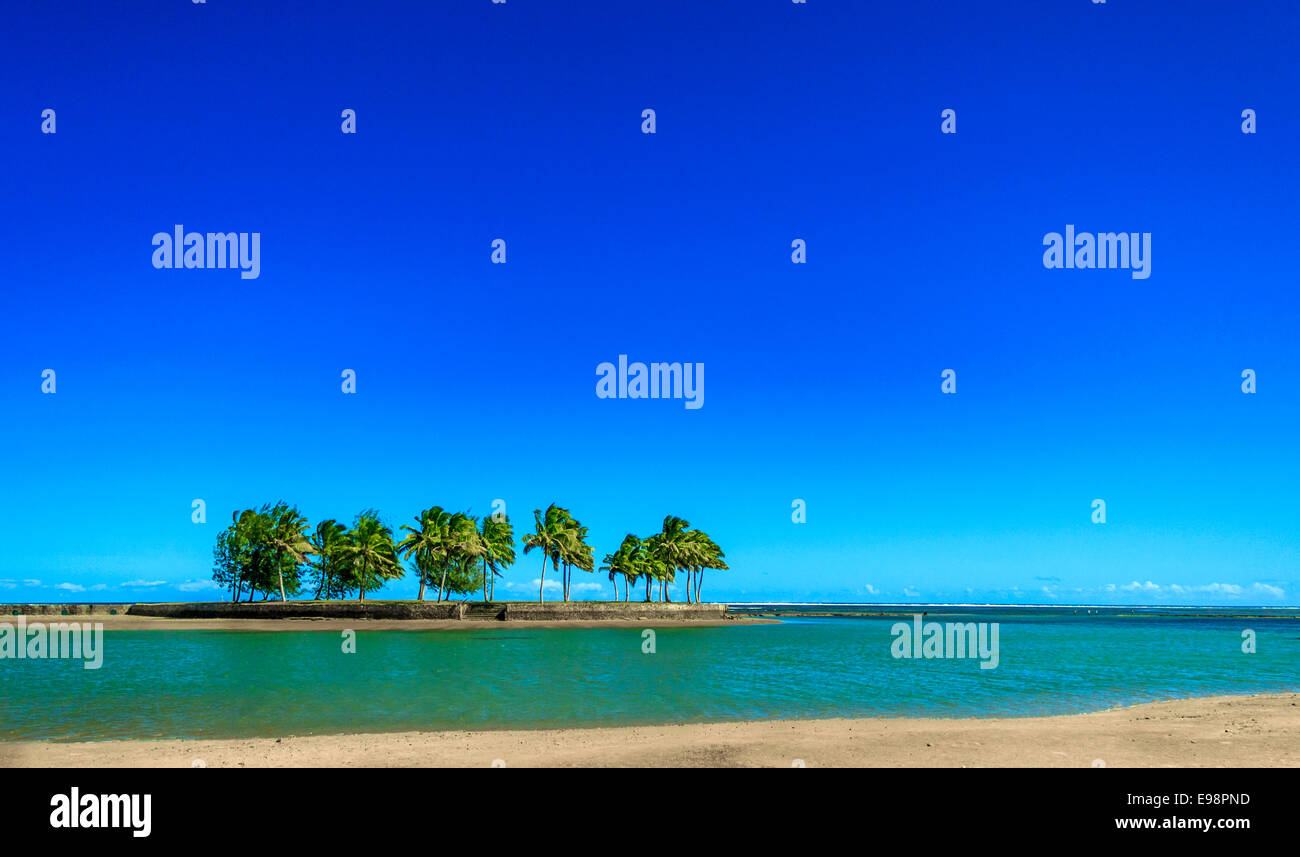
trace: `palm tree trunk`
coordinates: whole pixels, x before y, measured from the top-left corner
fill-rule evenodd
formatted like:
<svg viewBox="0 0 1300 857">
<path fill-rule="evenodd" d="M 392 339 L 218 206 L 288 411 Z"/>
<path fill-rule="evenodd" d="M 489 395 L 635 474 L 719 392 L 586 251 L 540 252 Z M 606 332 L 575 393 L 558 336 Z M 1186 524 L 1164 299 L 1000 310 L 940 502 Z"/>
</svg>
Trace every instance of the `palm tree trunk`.
<svg viewBox="0 0 1300 857">
<path fill-rule="evenodd" d="M 417 600 L 423 602 L 425 595 L 426 581 L 425 572 L 417 564 L 417 572 L 420 579 Z"/>
<path fill-rule="evenodd" d="M 630 579 L 625 578 L 625 603 L 629 602 L 630 596 L 630 589 L 631 583 Z"/>
<path fill-rule="evenodd" d="M 483 580 L 483 591 L 485 604 L 488 600 L 487 592 L 488 582 L 487 575 L 489 574 L 488 570 L 486 556 L 483 559 L 483 571 L 484 575 Z"/>
<path fill-rule="evenodd" d="M 544 602 L 544 587 L 545 569 L 547 560 L 547 556 L 543 552 L 543 559 L 541 577 L 539 583 L 539 604 Z"/>
<path fill-rule="evenodd" d="M 702 586 L 702 582 L 704 569 L 700 569 L 699 573 L 699 577 L 696 584 L 696 603 L 702 603 L 700 593 Z"/>
<path fill-rule="evenodd" d="M 446 600 L 446 581 L 448 570 L 447 564 L 444 563 L 439 590 L 440 590 L 440 594 L 439 601 Z"/>
<path fill-rule="evenodd" d="M 646 594 L 645 603 L 651 603 L 651 578 L 648 573 L 646 576 Z"/>
<path fill-rule="evenodd" d="M 281 599 L 282 602 L 286 600 L 283 580 L 282 559 L 282 551 L 277 551 L 277 571 L 279 582 L 279 587 Z"/>
</svg>

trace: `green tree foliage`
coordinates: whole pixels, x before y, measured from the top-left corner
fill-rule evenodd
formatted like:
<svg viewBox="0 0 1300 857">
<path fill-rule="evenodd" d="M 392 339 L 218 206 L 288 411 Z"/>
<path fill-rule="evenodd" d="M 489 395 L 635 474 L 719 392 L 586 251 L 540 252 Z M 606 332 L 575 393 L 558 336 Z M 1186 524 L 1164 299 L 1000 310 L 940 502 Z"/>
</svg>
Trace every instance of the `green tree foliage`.
<svg viewBox="0 0 1300 857">
<path fill-rule="evenodd" d="M 504 576 L 502 570 L 512 565 L 516 558 L 513 528 L 507 515 L 503 512 L 484 517 L 481 524 L 480 537 L 484 550 L 482 555 L 484 586 L 484 601 L 494 600 L 495 577 Z"/>
<path fill-rule="evenodd" d="M 359 590 L 359 600 L 364 600 L 366 591 L 380 587 L 388 580 L 400 578 L 405 574 L 397 557 L 391 528 L 384 524 L 375 510 L 369 509 L 358 514 L 341 547 L 340 552 L 346 563 L 346 572 L 352 585 Z"/>
<path fill-rule="evenodd" d="M 310 583 L 314 589 L 316 599 L 346 598 L 356 590 L 341 550 L 347 538 L 347 527 L 332 519 L 319 522 L 310 540 L 315 554 L 309 568 Z"/>
<path fill-rule="evenodd" d="M 279 503 L 235 512 L 232 516 L 232 524 L 218 535 L 214 556 L 214 578 L 223 588 L 230 586 L 233 600 L 253 600 L 260 591 L 263 601 L 276 593 L 282 599 L 299 594 L 302 568 L 313 548 L 305 536 L 306 522 L 294 507 Z"/>
<path fill-rule="evenodd" d="M 480 591 L 485 601 L 494 598 L 495 580 L 516 561 L 514 530 L 504 512 L 479 519 L 468 512 L 449 512 L 438 505 L 425 510 L 399 530 L 404 534 L 400 542 L 374 509 L 364 510 L 348 528 L 333 519 L 321 521 L 313 531 L 297 508 L 281 502 L 232 513 L 231 525 L 218 534 L 213 553 L 213 580 L 235 600 L 289 599 L 305 590 L 318 599 L 346 598 L 355 593 L 358 599 L 405 574 L 402 559 L 409 563 L 419 579 L 418 599 L 423 600 L 427 587 L 436 590 L 439 601 Z M 616 552 L 604 555 L 600 571 L 607 573 L 618 599 L 618 578 L 624 579 L 624 601 L 630 600 L 631 587 L 645 580 L 647 602 L 652 600 L 652 586 L 658 582 L 660 600 L 669 600 L 668 589 L 680 571 L 686 573 L 686 601 L 698 601 L 706 569 L 727 570 L 722 550 L 705 532 L 691 529 L 688 521 L 672 515 L 665 517 L 661 531 L 645 539 L 627 533 Z M 544 510 L 534 510 L 534 530 L 523 537 L 524 554 L 537 551 L 543 556 L 538 600 L 544 602 L 547 563 L 560 574 L 564 601 L 573 597 L 572 571 L 594 571 L 594 553 L 587 541 L 589 531 L 568 510 L 553 503 Z"/>
</svg>

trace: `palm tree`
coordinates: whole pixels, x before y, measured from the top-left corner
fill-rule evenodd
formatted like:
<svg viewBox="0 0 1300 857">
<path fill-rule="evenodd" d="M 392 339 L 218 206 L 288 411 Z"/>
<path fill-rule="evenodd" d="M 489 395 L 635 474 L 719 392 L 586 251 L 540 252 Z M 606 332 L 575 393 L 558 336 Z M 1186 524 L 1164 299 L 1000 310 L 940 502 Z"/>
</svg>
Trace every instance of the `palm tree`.
<svg viewBox="0 0 1300 857">
<path fill-rule="evenodd" d="M 571 568 L 592 572 L 594 568 L 594 558 L 593 549 L 585 542 L 589 530 L 565 511 L 565 519 L 561 533 L 559 549 L 565 572 L 564 587 L 564 600 L 568 601 L 572 592 Z"/>
<path fill-rule="evenodd" d="M 359 600 L 363 601 L 367 587 L 372 578 L 381 581 L 403 577 L 403 570 L 397 558 L 391 529 L 381 522 L 375 510 L 366 510 L 359 514 L 347 536 L 347 543 L 342 546 L 341 553 L 346 557 L 360 587 Z"/>
<path fill-rule="evenodd" d="M 276 550 L 276 573 L 279 578 L 279 600 L 285 601 L 285 557 L 294 560 L 295 568 L 307 561 L 307 555 L 317 553 L 307 535 L 307 519 L 298 513 L 298 508 L 277 502 L 270 512 L 270 543 Z"/>
<path fill-rule="evenodd" d="M 725 570 L 730 568 L 722 559 L 726 556 L 719 547 L 707 534 L 700 530 L 692 530 L 686 534 L 691 570 L 692 574 L 698 574 L 695 584 L 695 603 L 701 603 L 701 597 L 700 592 L 702 585 L 703 574 L 706 569 Z"/>
<path fill-rule="evenodd" d="M 259 589 L 266 590 L 270 584 L 267 568 L 272 551 L 269 541 L 271 523 L 265 505 L 262 510 L 246 509 L 232 515 L 232 525 L 233 535 L 230 546 L 234 553 L 232 559 L 235 565 L 236 601 L 245 582 L 248 586 L 248 602 L 252 601 Z"/>
<path fill-rule="evenodd" d="M 268 542 L 274 553 L 280 596 L 282 601 L 286 600 L 283 563 L 286 556 L 294 562 L 295 567 L 305 562 L 308 554 L 315 551 L 308 539 L 307 532 L 308 521 L 294 508 L 280 501 L 268 510 L 265 506 L 262 513 L 270 519 L 270 528 L 268 534 Z"/>
<path fill-rule="evenodd" d="M 543 558 L 539 592 L 539 603 L 544 603 L 544 590 L 546 562 L 550 559 L 555 569 L 559 569 L 561 534 L 564 520 L 569 514 L 552 502 L 545 511 L 534 509 L 535 531 L 525 536 L 523 540 L 525 555 L 535 549 L 541 551 Z"/>
<path fill-rule="evenodd" d="M 417 600 L 423 600 L 427 581 L 435 571 L 446 564 L 448 549 L 447 537 L 452 516 L 438 505 L 425 510 L 415 519 L 418 526 L 402 525 L 401 529 L 408 533 L 396 547 L 396 553 L 413 561 L 420 578 Z"/>
<path fill-rule="evenodd" d="M 484 568 L 484 600 L 489 601 L 494 599 L 495 576 L 502 576 L 497 567 L 505 568 L 513 564 L 516 558 L 513 535 L 513 528 L 507 515 L 503 512 L 483 517 L 481 525 L 480 538 L 484 548 L 482 557 Z M 491 593 L 487 592 L 490 585 Z"/>
<path fill-rule="evenodd" d="M 616 553 L 605 555 L 600 571 L 608 573 L 608 578 L 614 585 L 615 600 L 618 600 L 617 575 L 622 575 L 625 580 L 625 602 L 630 595 L 630 587 L 639 575 L 639 561 L 644 550 L 642 541 L 633 534 L 627 534 Z"/>
<path fill-rule="evenodd" d="M 552 540 L 551 554 L 553 567 L 561 573 L 562 601 L 569 601 L 569 560 L 572 550 L 572 543 L 575 539 L 574 531 L 578 525 L 568 510 L 553 504 L 547 509 L 547 520 Z"/>
<path fill-rule="evenodd" d="M 651 579 L 651 569 L 652 561 L 649 555 L 646 542 L 638 538 L 636 548 L 630 555 L 628 567 L 623 573 L 625 578 L 625 602 L 630 601 L 630 589 L 632 585 L 636 585 L 641 577 L 645 577 L 647 582 L 647 602 L 649 598 L 649 583 Z"/>
<path fill-rule="evenodd" d="M 661 533 L 657 533 L 642 540 L 642 547 L 641 556 L 638 564 L 641 575 L 645 577 L 646 585 L 646 603 L 651 602 L 652 583 L 659 583 L 662 596 L 662 582 L 667 572 L 667 565 L 663 558 L 664 552 L 662 545 L 663 538 Z"/>
<path fill-rule="evenodd" d="M 667 592 L 667 585 L 675 580 L 675 572 L 689 567 L 689 549 L 685 535 L 689 523 L 681 518 L 670 515 L 665 517 L 661 532 L 649 538 L 649 549 L 660 567 L 660 590 L 661 600 L 671 600 Z M 688 580 L 688 602 L 689 598 L 689 578 Z"/>
<path fill-rule="evenodd" d="M 602 560 L 602 564 L 598 570 L 601 572 L 608 572 L 607 579 L 612 583 L 614 591 L 614 601 L 617 601 L 618 591 L 618 584 L 617 577 L 621 573 L 618 568 L 614 567 L 613 563 L 617 562 L 616 558 L 617 554 L 606 554 Z"/>
<path fill-rule="evenodd" d="M 347 528 L 332 519 L 319 522 L 311 539 L 311 543 L 317 558 L 315 565 L 318 586 L 315 597 L 318 601 L 323 593 L 327 601 L 331 593 L 331 575 L 334 571 L 339 558 L 340 548 L 345 543 Z"/>
<path fill-rule="evenodd" d="M 446 582 L 448 571 L 452 563 L 458 563 L 465 568 L 472 568 L 471 562 L 479 557 L 483 556 L 486 551 L 479 532 L 476 518 L 466 513 L 458 513 L 452 515 L 447 528 L 446 545 L 447 562 L 443 563 L 440 590 L 441 598 L 445 600 L 448 595 L 446 588 Z"/>
</svg>

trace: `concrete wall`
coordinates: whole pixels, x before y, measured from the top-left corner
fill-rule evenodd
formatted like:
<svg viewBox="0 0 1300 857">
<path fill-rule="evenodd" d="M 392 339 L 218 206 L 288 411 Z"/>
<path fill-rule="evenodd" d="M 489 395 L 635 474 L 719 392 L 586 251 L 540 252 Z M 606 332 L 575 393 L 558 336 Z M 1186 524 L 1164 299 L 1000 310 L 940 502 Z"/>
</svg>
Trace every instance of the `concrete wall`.
<svg viewBox="0 0 1300 857">
<path fill-rule="evenodd" d="M 88 615 L 128 614 L 138 616 L 170 618 L 238 618 L 261 619 L 318 617 L 358 619 L 464 619 L 467 611 L 475 606 L 473 602 L 381 601 L 369 602 L 345 601 L 316 602 L 306 601 L 236 603 L 222 602 L 111 604 L 0 604 L 0 622 L 6 615 Z M 639 621 L 721 620 L 727 617 L 726 604 L 704 604 L 624 602 L 495 602 L 494 607 L 504 608 L 504 619 L 516 621 L 567 620 L 592 621 L 620 619 Z"/>
<path fill-rule="evenodd" d="M 313 617 L 363 619 L 461 619 L 466 604 L 458 602 L 400 602 L 378 601 L 372 602 L 342 601 L 322 602 L 268 601 L 248 603 L 213 602 L 201 603 L 138 604 L 130 606 L 129 614 L 139 616 L 177 618 L 235 618 L 264 619 Z"/>
<path fill-rule="evenodd" d="M 107 615 L 115 613 L 119 615 L 127 613 L 132 604 L 128 603 L 118 603 L 116 604 L 0 604 L 0 621 L 4 621 L 4 617 L 11 617 L 15 615 Z"/>
<path fill-rule="evenodd" d="M 645 603 L 630 602 L 622 603 L 580 602 L 539 603 L 510 602 L 507 606 L 506 619 L 516 621 L 559 620 L 606 620 L 615 619 L 638 620 L 720 620 L 726 618 L 727 609 L 725 604 Z"/>
</svg>

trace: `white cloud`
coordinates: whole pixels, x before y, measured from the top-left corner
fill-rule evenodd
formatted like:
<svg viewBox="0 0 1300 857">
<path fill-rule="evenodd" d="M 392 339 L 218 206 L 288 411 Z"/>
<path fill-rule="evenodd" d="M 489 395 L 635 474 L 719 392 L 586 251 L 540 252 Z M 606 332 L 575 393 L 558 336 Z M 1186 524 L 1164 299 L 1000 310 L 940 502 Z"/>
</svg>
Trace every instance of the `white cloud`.
<svg viewBox="0 0 1300 857">
<path fill-rule="evenodd" d="M 36 587 L 41 586 L 41 581 L 38 579 L 26 579 L 22 581 L 24 586 L 32 587 Z"/>
<path fill-rule="evenodd" d="M 188 592 L 200 591 L 218 589 L 218 585 L 213 580 L 202 580 L 198 581 L 188 580 L 176 586 L 178 590 Z"/>
<path fill-rule="evenodd" d="M 1208 585 L 1192 586 L 1184 586 L 1177 584 L 1172 584 L 1167 588 L 1176 593 L 1196 593 L 1238 595 L 1243 592 L 1242 586 L 1233 584 L 1213 583 Z"/>
<path fill-rule="evenodd" d="M 1151 581 L 1140 583 L 1136 581 L 1118 587 L 1114 584 L 1108 584 L 1102 587 L 1102 591 L 1113 592 L 1120 590 L 1133 593 L 1152 593 L 1165 592 L 1175 595 L 1202 595 L 1238 597 L 1250 593 L 1266 595 L 1281 598 L 1286 594 L 1282 588 L 1268 584 L 1258 582 L 1251 584 L 1249 588 L 1238 584 L 1217 582 L 1199 585 L 1169 584 L 1163 587 Z"/>
<path fill-rule="evenodd" d="M 61 590 L 72 592 L 81 592 L 85 590 L 85 587 L 81 585 L 73 583 L 64 582 L 56 585 L 54 588 Z"/>
<path fill-rule="evenodd" d="M 140 579 L 120 583 L 122 588 L 146 588 L 164 585 L 168 582 L 163 580 L 151 581 L 147 581 Z"/>
</svg>

